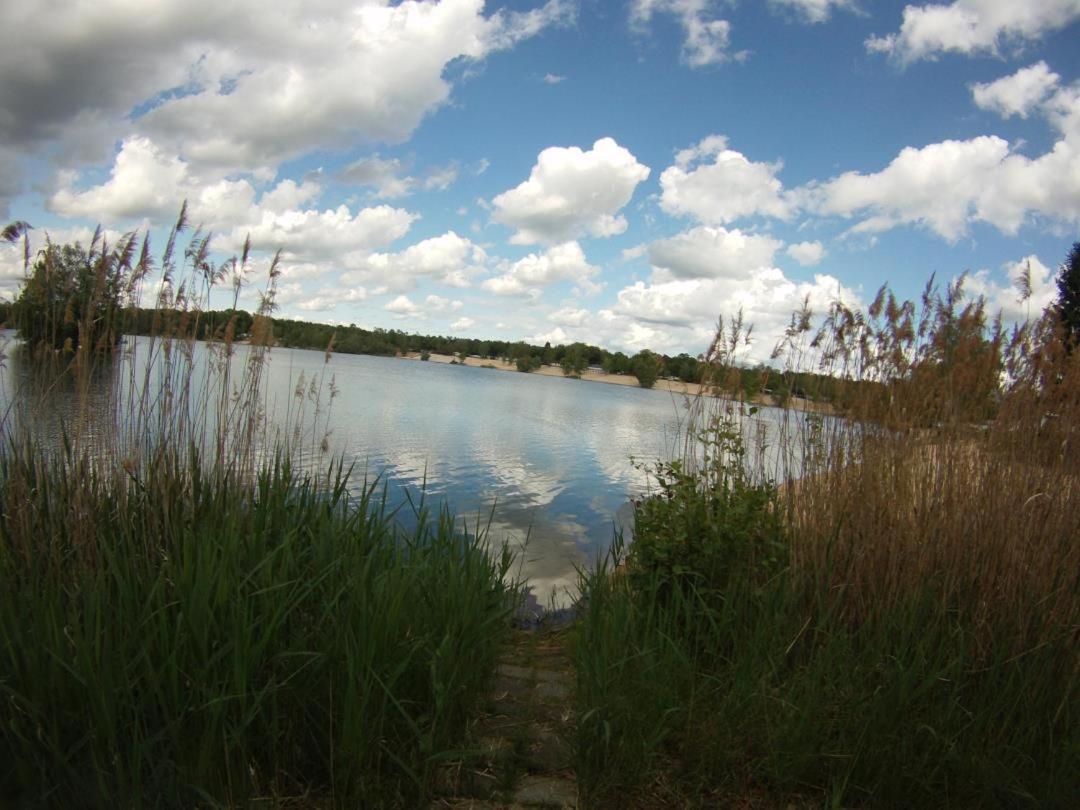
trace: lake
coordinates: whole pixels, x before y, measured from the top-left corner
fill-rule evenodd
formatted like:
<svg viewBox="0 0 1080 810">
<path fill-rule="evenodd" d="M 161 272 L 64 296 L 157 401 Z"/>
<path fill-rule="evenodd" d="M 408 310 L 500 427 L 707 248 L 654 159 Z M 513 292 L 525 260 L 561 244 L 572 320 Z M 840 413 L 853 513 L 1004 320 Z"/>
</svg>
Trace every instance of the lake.
<svg viewBox="0 0 1080 810">
<path fill-rule="evenodd" d="M 265 377 L 270 420 L 283 423 L 285 410 L 295 407 L 297 382 L 315 380 L 322 393 L 320 415 L 330 440 L 325 451 L 312 442 L 300 455 L 304 464 L 325 466 L 336 453 L 355 466 L 353 485 L 358 491 L 366 478 L 378 476 L 392 506 L 402 506 L 401 514 L 408 520 L 408 499 L 417 502 L 422 494 L 432 506 L 445 505 L 471 528 L 490 525 L 490 537 L 519 549 L 521 569 L 541 604 L 565 605 L 573 598 L 577 567 L 589 565 L 609 547 L 615 532 L 633 521 L 628 500 L 646 489 L 646 477 L 631 459 L 647 462 L 670 457 L 680 441 L 680 426 L 686 415 L 686 398 L 669 392 L 464 366 L 360 355 L 333 355 L 326 363 L 322 352 L 275 347 Z M 20 371 L 9 355 L 0 377 L 0 406 L 18 389 Z M 70 403 L 61 392 L 48 397 L 49 407 L 63 416 Z M 758 421 L 774 422 L 781 412 L 763 408 Z M 331 401 L 327 391 L 331 377 L 336 393 Z M 12 353 L 12 335 L 7 333 L 7 354 Z"/>
</svg>

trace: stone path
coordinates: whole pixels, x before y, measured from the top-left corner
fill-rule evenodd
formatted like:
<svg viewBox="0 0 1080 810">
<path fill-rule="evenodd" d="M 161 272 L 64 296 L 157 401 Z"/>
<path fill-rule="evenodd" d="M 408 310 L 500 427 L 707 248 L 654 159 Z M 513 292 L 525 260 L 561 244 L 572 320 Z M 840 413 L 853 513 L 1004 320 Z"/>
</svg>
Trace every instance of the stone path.
<svg viewBox="0 0 1080 810">
<path fill-rule="evenodd" d="M 483 713 L 472 725 L 470 736 L 473 747 L 469 755 L 444 768 L 437 783 L 438 798 L 430 805 L 430 810 L 493 810 L 500 808 L 578 808 L 578 791 L 573 769 L 571 741 L 573 730 L 572 703 L 573 669 L 559 632 L 538 633 L 519 631 L 507 647 Z"/>
</svg>

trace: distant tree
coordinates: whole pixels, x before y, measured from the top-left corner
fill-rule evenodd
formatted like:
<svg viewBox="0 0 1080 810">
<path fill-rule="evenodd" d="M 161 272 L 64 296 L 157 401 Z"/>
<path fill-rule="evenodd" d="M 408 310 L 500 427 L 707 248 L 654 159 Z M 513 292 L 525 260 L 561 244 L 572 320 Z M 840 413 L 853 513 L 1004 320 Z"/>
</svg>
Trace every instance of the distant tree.
<svg viewBox="0 0 1080 810">
<path fill-rule="evenodd" d="M 633 373 L 637 378 L 642 388 L 652 388 L 659 377 L 660 371 L 660 360 L 658 356 L 645 348 L 633 357 Z"/>
<path fill-rule="evenodd" d="M 531 372 L 538 368 L 540 364 L 539 360 L 534 355 L 522 354 L 516 357 L 515 363 L 517 371 L 525 373 Z"/>
<path fill-rule="evenodd" d="M 541 361 L 545 364 L 550 364 L 555 362 L 556 354 L 551 345 L 550 341 L 546 341 L 541 353 Z"/>
<path fill-rule="evenodd" d="M 1075 242 L 1061 268 L 1056 281 L 1058 296 L 1052 310 L 1063 330 L 1066 350 L 1070 352 L 1080 344 L 1080 242 Z"/>
<path fill-rule="evenodd" d="M 94 351 L 109 351 L 119 343 L 123 310 L 135 280 L 145 274 L 148 264 L 146 249 L 137 264 L 133 234 L 122 238 L 112 250 L 96 233 L 88 251 L 78 243 L 59 245 L 48 242 L 38 254 L 12 307 L 13 323 L 27 344 L 71 351 L 83 346 Z"/>
<path fill-rule="evenodd" d="M 565 376 L 579 378 L 585 370 L 587 366 L 587 357 L 583 345 L 576 343 L 569 346 L 563 357 L 560 365 Z"/>
</svg>

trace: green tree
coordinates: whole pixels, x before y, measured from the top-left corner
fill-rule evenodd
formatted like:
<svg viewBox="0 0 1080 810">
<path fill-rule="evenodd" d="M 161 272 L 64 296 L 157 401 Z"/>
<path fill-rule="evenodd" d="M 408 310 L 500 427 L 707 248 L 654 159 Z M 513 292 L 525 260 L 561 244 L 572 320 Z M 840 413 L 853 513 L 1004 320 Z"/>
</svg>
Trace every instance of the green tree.
<svg viewBox="0 0 1080 810">
<path fill-rule="evenodd" d="M 565 376 L 571 377 L 580 378 L 587 366 L 587 357 L 583 345 L 579 343 L 574 343 L 569 347 L 564 355 L 560 364 Z"/>
<path fill-rule="evenodd" d="M 122 333 L 121 319 L 135 282 L 144 275 L 149 265 L 148 246 L 144 243 L 142 257 L 136 261 L 134 234 L 125 235 L 111 251 L 99 234 L 95 234 L 88 251 L 78 243 L 59 245 L 48 242 L 38 254 L 13 305 L 13 324 L 28 345 L 73 351 L 81 346 L 93 351 L 109 351 L 118 344 Z"/>
<path fill-rule="evenodd" d="M 1065 261 L 1062 265 L 1056 281 L 1058 296 L 1052 310 L 1063 330 L 1066 350 L 1070 352 L 1080 344 L 1080 241 L 1074 243 Z"/>
<path fill-rule="evenodd" d="M 660 360 L 658 356 L 645 348 L 633 357 L 633 373 L 637 378 L 642 388 L 652 388 L 660 375 Z"/>
<path fill-rule="evenodd" d="M 539 359 L 532 355 L 528 354 L 519 354 L 515 360 L 515 364 L 517 371 L 527 373 L 531 372 L 538 368 L 540 364 Z"/>
</svg>

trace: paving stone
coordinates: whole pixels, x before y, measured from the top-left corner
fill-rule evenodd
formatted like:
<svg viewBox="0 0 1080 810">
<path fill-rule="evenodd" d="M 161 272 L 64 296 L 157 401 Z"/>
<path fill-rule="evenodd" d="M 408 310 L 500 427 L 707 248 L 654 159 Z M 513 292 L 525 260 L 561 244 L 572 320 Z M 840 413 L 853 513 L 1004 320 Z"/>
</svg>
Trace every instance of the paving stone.
<svg viewBox="0 0 1080 810">
<path fill-rule="evenodd" d="M 566 672 L 520 666 L 504 663 L 499 665 L 498 670 L 499 675 L 510 678 L 534 682 L 553 682 L 567 684 L 572 683 L 572 676 Z"/>
<path fill-rule="evenodd" d="M 545 807 L 574 808 L 578 807 L 576 782 L 568 777 L 532 775 L 523 777 L 519 780 L 513 796 L 515 802 L 530 807 Z"/>
<path fill-rule="evenodd" d="M 573 764 L 572 750 L 570 744 L 560 735 L 551 729 L 539 728 L 532 734 L 532 739 L 527 745 L 523 757 L 526 766 L 529 770 L 538 772 L 570 770 Z"/>
<path fill-rule="evenodd" d="M 493 773 L 465 765 L 453 765 L 442 769 L 437 773 L 434 787 L 437 794 L 478 799 L 486 799 L 491 797 L 498 788 L 498 777 Z"/>
<path fill-rule="evenodd" d="M 548 701 L 564 701 L 570 698 L 572 690 L 569 684 L 563 683 L 547 682 L 543 682 L 536 685 L 535 692 L 538 699 Z"/>
</svg>

